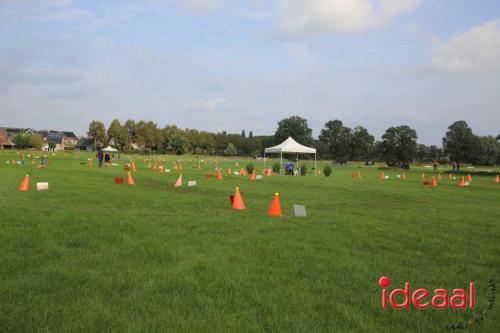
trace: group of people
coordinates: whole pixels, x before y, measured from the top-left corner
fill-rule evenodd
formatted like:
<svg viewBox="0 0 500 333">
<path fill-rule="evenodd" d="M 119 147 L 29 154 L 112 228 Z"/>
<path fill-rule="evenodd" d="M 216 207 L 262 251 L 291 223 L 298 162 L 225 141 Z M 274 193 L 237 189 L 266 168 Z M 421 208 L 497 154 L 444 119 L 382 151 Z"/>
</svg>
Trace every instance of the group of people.
<svg viewBox="0 0 500 333">
<path fill-rule="evenodd" d="M 293 162 L 289 160 L 288 160 L 286 164 L 285 165 L 285 174 L 288 175 L 294 176 L 295 175 L 300 175 L 305 176 L 306 174 L 306 169 L 304 165 L 302 167 L 295 169 L 295 166 Z"/>
<path fill-rule="evenodd" d="M 104 160 L 105 165 L 107 165 L 111 164 L 111 154 L 110 156 L 109 152 L 103 152 L 103 151 L 99 149 L 97 153 L 98 165 L 100 167 L 102 167 L 103 161 Z"/>
</svg>

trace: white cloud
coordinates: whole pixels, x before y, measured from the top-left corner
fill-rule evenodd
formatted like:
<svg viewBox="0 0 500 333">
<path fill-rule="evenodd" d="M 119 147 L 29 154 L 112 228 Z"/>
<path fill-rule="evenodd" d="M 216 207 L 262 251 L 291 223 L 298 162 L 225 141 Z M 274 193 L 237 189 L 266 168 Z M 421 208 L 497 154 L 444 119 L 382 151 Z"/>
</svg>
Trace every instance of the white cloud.
<svg viewBox="0 0 500 333">
<path fill-rule="evenodd" d="M 420 0 L 306 0 L 280 0 L 280 19 L 277 28 L 279 34 L 288 37 L 303 37 L 311 35 L 341 32 L 359 32 L 378 28 L 388 23 L 392 18 L 396 16 L 414 9 L 419 5 Z"/>
<path fill-rule="evenodd" d="M 434 68 L 440 71 L 448 72 L 471 73 L 480 73 L 491 72 L 500 70 L 500 20 L 495 20 L 473 28 L 466 32 L 461 32 L 456 34 L 446 43 L 436 47 L 433 52 L 431 63 Z"/>
<path fill-rule="evenodd" d="M 200 99 L 193 104 L 193 108 L 205 111 L 212 112 L 216 111 L 220 109 L 225 105 L 227 101 L 225 98 L 219 97 L 211 97 L 213 98 Z"/>
<path fill-rule="evenodd" d="M 176 0 L 177 4 L 181 6 L 185 10 L 193 14 L 200 15 L 205 15 L 210 14 L 222 4 L 223 0 Z"/>
<path fill-rule="evenodd" d="M 418 27 L 416 23 L 414 22 L 410 22 L 404 26 L 404 31 L 410 35 L 413 36 L 417 34 L 418 32 Z"/>
</svg>

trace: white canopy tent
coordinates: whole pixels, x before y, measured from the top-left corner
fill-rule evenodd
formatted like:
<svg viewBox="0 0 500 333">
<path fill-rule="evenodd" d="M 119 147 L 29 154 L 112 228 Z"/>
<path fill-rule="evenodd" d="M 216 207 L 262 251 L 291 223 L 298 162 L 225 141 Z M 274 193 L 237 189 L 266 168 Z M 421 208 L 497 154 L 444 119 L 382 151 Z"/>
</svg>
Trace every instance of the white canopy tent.
<svg viewBox="0 0 500 333">
<path fill-rule="evenodd" d="M 107 152 L 118 152 L 118 150 L 110 146 L 107 147 L 103 149 L 102 150 L 102 151 Z"/>
<path fill-rule="evenodd" d="M 265 148 L 264 155 L 264 164 L 266 155 L 271 153 L 280 154 L 280 174 L 281 174 L 283 159 L 283 153 L 297 153 L 297 163 L 298 161 L 298 154 L 314 154 L 314 166 L 316 171 L 317 166 L 316 155 L 316 149 L 302 145 L 295 141 L 292 137 L 288 137 L 285 141 L 278 145 L 273 147 Z"/>
</svg>

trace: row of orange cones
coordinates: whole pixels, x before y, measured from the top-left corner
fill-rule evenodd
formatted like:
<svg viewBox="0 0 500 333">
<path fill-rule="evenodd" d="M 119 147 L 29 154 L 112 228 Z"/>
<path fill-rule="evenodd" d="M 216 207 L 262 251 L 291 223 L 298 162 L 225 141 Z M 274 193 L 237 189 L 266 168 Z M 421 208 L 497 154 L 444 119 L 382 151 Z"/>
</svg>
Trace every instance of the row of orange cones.
<svg viewBox="0 0 500 333">
<path fill-rule="evenodd" d="M 26 175 L 26 176 L 18 188 L 18 191 L 25 192 L 25 191 L 29 191 L 29 175 Z M 135 182 L 129 170 L 127 180 L 128 185 L 135 185 Z M 183 182 L 183 178 L 181 174 L 174 185 L 174 187 L 181 187 Z M 464 187 L 466 186 L 465 181 L 465 177 L 461 177 L 459 181 L 459 185 L 460 187 Z M 437 187 L 437 181 L 435 177 L 432 177 L 431 186 L 433 187 Z M 495 183 L 500 183 L 500 175 L 497 175 L 495 179 Z M 255 180 L 255 172 L 248 178 L 251 180 Z M 473 179 L 468 179 L 469 182 Z M 361 175 L 359 175 L 359 178 L 361 178 Z M 254 179 L 251 179 L 253 175 Z M 236 198 L 236 194 L 235 192 L 235 196 Z"/>
<path fill-rule="evenodd" d="M 268 210 L 267 215 L 273 217 L 277 217 L 282 216 L 282 210 L 280 201 L 279 197 L 279 193 L 275 193 L 273 200 Z M 238 187 L 236 187 L 234 194 L 232 197 L 232 209 L 239 210 L 245 210 L 246 208 L 241 194 Z"/>
<path fill-rule="evenodd" d="M 461 182 L 459 184 L 466 179 L 468 182 L 472 182 L 472 177 L 469 173 L 466 177 L 461 177 L 459 182 Z M 379 179 L 383 180 L 386 179 L 385 173 L 381 172 L 380 176 L 379 174 Z M 500 183 L 500 175 L 496 175 L 494 182 L 496 183 Z M 356 178 L 361 178 L 361 175 L 358 170 L 357 175 L 353 173 L 352 176 Z M 403 179 L 407 178 L 404 172 L 402 172 L 400 177 Z M 449 177 L 449 181 L 454 179 L 452 174 L 450 173 L 448 179 Z M 441 174 L 439 174 L 438 177 L 439 180 L 442 180 L 443 178 Z M 424 173 L 423 175 L 422 173 L 422 179 L 426 179 L 427 178 Z M 433 183 L 435 181 L 435 177 L 433 175 L 432 180 Z"/>
<path fill-rule="evenodd" d="M 128 172 L 127 180 L 127 184 L 130 185 L 135 185 L 135 181 L 132 176 L 130 172 Z M 183 178 L 181 173 L 174 185 L 174 187 L 181 187 L 183 183 Z M 255 172 L 251 174 L 249 178 L 250 181 L 256 180 L 256 176 Z M 217 178 L 218 179 L 222 179 L 222 175 L 218 171 Z"/>
<path fill-rule="evenodd" d="M 251 181 L 253 181 L 257 179 L 257 176 L 255 170 L 250 174 L 250 175 L 248 179 Z M 220 180 L 224 179 L 220 170 L 217 170 L 215 176 L 216 179 Z M 240 175 L 245 176 L 247 175 L 247 173 L 245 169 L 241 169 L 240 174 Z M 210 179 L 212 176 L 210 173 L 206 175 L 206 178 Z M 228 169 L 228 175 L 231 175 L 231 169 Z"/>
<path fill-rule="evenodd" d="M 282 216 L 282 210 L 279 198 L 279 194 L 276 192 L 274 198 L 268 210 L 268 216 Z M 241 194 L 238 187 L 236 187 L 234 195 L 232 198 L 232 209 L 239 210 L 245 210 L 246 208 Z M 174 187 L 181 187 L 183 182 L 183 178 L 181 174 L 174 185 Z M 128 185 L 135 185 L 135 182 L 129 171 L 128 174 Z"/>
</svg>

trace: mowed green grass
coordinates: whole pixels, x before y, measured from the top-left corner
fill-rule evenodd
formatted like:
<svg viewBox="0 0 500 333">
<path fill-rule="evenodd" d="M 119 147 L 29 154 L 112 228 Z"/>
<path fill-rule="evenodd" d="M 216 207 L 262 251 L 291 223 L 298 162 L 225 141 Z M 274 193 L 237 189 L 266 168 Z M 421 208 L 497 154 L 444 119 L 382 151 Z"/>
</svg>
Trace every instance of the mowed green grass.
<svg viewBox="0 0 500 333">
<path fill-rule="evenodd" d="M 14 152 L 0 152 L 0 331 L 13 332 L 409 332 L 444 332 L 446 324 L 471 319 L 471 310 L 381 310 L 379 278 L 385 274 L 392 279 L 391 288 L 401 287 L 409 280 L 414 288 L 467 288 L 469 281 L 476 281 L 476 310 L 480 311 L 488 301 L 487 279 L 500 280 L 500 185 L 493 183 L 493 177 L 476 176 L 468 188 L 459 188 L 456 181 L 441 180 L 437 189 L 421 185 L 422 168 L 408 172 L 408 181 L 396 180 L 396 171 L 386 171 L 389 181 L 378 180 L 378 168 L 360 166 L 334 167 L 330 177 L 308 175 L 304 177 L 266 177 L 261 181 L 249 182 L 246 177 L 224 176 L 224 180 L 205 179 L 204 174 L 213 171 L 214 163 L 237 170 L 248 161 L 244 159 L 204 158 L 203 170 L 196 169 L 201 157 L 167 156 L 167 165 L 173 172 L 165 174 L 149 169 L 143 158 L 137 160 L 136 186 L 114 185 L 114 178 L 126 176 L 122 166 L 126 159 L 115 160 L 120 166 L 100 169 L 83 164 L 90 155 L 73 153 L 50 156 L 51 165 L 46 169 L 8 165 L 5 161 L 14 157 Z M 500 304 L 496 305 L 474 332 L 498 332 L 500 325 Z M 197 180 L 198 187 L 172 187 L 179 173 L 172 168 L 173 160 L 184 160 L 183 180 Z M 236 186 L 240 187 L 248 210 L 236 212 L 230 208 L 229 197 Z M 266 213 L 275 192 L 279 192 L 285 215 L 280 218 L 269 218 Z M 27 172 L 31 175 L 32 190 L 27 193 L 17 192 L 17 187 Z M 294 218 L 292 204 L 306 204 L 308 218 Z M 36 192 L 35 182 L 49 181 L 50 191 Z M 360 170 L 363 179 L 352 179 L 351 173 Z M 254 161 L 259 171 L 263 162 Z"/>
</svg>

